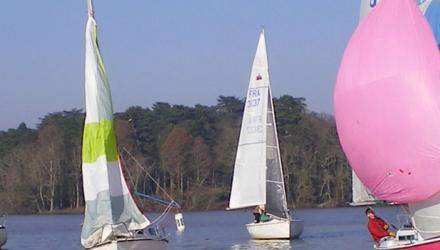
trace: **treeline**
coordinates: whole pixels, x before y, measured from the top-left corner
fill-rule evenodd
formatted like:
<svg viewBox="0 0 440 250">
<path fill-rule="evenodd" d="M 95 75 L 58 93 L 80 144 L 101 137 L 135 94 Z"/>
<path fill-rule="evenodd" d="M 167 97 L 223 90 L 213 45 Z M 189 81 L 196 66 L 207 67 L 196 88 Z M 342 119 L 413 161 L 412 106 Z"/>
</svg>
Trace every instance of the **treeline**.
<svg viewBox="0 0 440 250">
<path fill-rule="evenodd" d="M 131 107 L 122 113 L 115 114 L 115 124 L 121 156 L 125 161 L 127 181 L 133 190 L 167 199 L 167 195 L 147 176 L 150 175 L 186 210 L 194 209 L 201 210 L 227 207 L 244 102 L 236 97 L 219 96 L 216 105 L 210 106 L 197 105 L 193 107 L 157 102 L 151 108 Z M 45 212 L 60 209 L 81 209 L 84 204 L 82 188 L 81 165 L 81 146 L 84 112 L 75 110 L 50 113 L 44 116 L 36 129 L 27 128 L 23 122 L 18 128 L 0 132 L 0 212 L 16 213 Z M 288 202 L 290 207 L 331 206 L 344 205 L 351 197 L 351 175 L 345 158 L 339 146 L 334 119 L 330 116 L 307 111 L 305 99 L 286 95 L 274 99 L 281 153 L 287 187 Z M 151 210 L 151 202 L 142 202 Z"/>
</svg>

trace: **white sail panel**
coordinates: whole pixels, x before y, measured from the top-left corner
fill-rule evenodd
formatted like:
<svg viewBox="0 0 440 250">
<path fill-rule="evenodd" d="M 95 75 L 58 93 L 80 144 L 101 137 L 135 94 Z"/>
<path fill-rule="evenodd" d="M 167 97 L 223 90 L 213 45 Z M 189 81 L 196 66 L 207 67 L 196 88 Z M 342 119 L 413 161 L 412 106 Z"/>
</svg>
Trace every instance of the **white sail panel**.
<svg viewBox="0 0 440 250">
<path fill-rule="evenodd" d="M 362 21 L 364 17 L 366 17 L 372 8 L 376 5 L 377 1 L 378 0 L 361 0 L 360 11 L 360 15 L 359 22 L 361 22 Z"/>
<path fill-rule="evenodd" d="M 267 117 L 268 97 L 269 77 L 266 48 L 264 32 L 261 32 L 256 53 L 253 64 L 248 91 L 246 99 L 236 159 L 234 169 L 234 173 L 229 206 L 232 209 L 252 206 L 266 203 L 266 127 Z"/>
<path fill-rule="evenodd" d="M 370 205 L 375 204 L 377 200 L 368 190 L 362 183 L 357 176 L 353 170 L 352 171 L 352 203 L 350 203 L 350 205 L 355 206 Z"/>
<path fill-rule="evenodd" d="M 84 194 L 86 204 L 84 221 L 81 236 L 81 243 L 86 249 L 113 239 L 130 235 L 131 230 L 142 229 L 151 224 L 140 211 L 131 196 L 123 175 L 117 149 L 115 132 L 113 126 L 113 113 L 110 90 L 105 68 L 99 49 L 97 38 L 96 23 L 92 15 L 91 6 L 89 4 L 89 16 L 86 28 L 86 52 L 85 69 L 86 117 L 83 136 L 82 163 Z"/>
<path fill-rule="evenodd" d="M 424 239 L 428 239 L 440 236 L 440 193 L 439 193 L 430 199 L 418 203 L 408 204 L 410 214 L 413 225 L 422 236 Z"/>
</svg>

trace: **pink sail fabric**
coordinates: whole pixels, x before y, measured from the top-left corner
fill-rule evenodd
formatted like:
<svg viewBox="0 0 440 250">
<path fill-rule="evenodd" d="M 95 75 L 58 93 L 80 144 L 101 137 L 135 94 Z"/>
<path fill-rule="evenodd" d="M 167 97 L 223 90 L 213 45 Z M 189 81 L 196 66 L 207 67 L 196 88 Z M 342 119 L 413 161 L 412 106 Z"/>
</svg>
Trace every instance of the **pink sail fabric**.
<svg viewBox="0 0 440 250">
<path fill-rule="evenodd" d="M 354 33 L 345 51 L 338 75 L 334 95 L 334 107 L 338 133 L 342 147 L 351 165 L 360 179 L 377 198 L 398 203 L 418 202 L 427 199 L 440 191 L 440 58 L 435 39 L 429 26 L 414 0 L 385 0 L 379 2 L 375 9 L 365 18 Z"/>
</svg>

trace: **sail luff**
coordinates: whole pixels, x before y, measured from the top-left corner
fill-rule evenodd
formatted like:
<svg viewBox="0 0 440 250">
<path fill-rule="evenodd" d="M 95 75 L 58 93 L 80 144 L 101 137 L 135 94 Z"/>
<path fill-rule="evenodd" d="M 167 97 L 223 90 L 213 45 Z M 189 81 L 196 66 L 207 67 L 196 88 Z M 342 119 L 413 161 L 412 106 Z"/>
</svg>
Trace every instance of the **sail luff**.
<svg viewBox="0 0 440 250">
<path fill-rule="evenodd" d="M 240 135 L 234 168 L 234 173 L 229 204 L 229 209 L 234 209 L 258 205 L 266 203 L 266 132 L 268 84 L 267 55 L 263 31 L 260 36 L 256 52 L 253 63 L 241 126 Z"/>
<path fill-rule="evenodd" d="M 144 228 L 150 223 L 138 209 L 131 196 L 123 175 L 118 154 L 115 131 L 113 127 L 113 112 L 110 88 L 105 68 L 98 44 L 96 22 L 93 17 L 93 11 L 90 0 L 88 4 L 89 12 L 86 28 L 85 65 L 85 88 L 86 116 L 83 135 L 82 160 L 82 168 L 84 192 L 84 197 L 86 202 L 85 215 L 81 236 L 81 242 L 84 247 L 89 248 L 117 237 L 121 237 L 130 235 L 129 231 Z"/>
</svg>

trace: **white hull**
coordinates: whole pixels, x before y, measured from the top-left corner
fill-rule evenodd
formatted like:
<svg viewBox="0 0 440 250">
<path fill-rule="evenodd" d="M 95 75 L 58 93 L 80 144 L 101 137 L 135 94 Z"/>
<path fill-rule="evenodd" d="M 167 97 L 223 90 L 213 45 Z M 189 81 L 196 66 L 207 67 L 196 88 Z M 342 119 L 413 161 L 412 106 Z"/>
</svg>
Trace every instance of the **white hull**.
<svg viewBox="0 0 440 250">
<path fill-rule="evenodd" d="M 6 245 L 7 239 L 7 235 L 6 228 L 4 226 L 0 225 L 0 247 L 4 245 L 5 243 Z"/>
<path fill-rule="evenodd" d="M 397 231 L 396 237 L 386 237 L 382 239 L 378 245 L 375 245 L 375 249 L 379 249 L 388 250 L 395 249 L 418 250 L 436 250 L 440 249 L 440 237 L 424 240 L 420 235 L 414 228 L 402 228 Z"/>
<path fill-rule="evenodd" d="M 291 239 L 298 238 L 301 234 L 303 230 L 304 223 L 302 220 L 294 219 L 289 220 L 277 219 L 272 219 L 271 221 L 265 222 L 255 223 L 251 223 L 246 225 L 248 231 L 250 235 L 253 239 Z"/>
<path fill-rule="evenodd" d="M 136 239 L 132 240 L 128 240 L 114 241 L 92 248 L 90 249 L 94 250 L 163 250 L 167 249 L 167 244 L 169 243 L 165 240 L 140 239 Z"/>
<path fill-rule="evenodd" d="M 379 245 L 375 245 L 374 247 L 375 249 L 388 250 L 400 249 L 411 250 L 435 250 L 440 249 L 440 238 L 436 238 L 434 239 L 426 240 L 406 241 L 407 242 L 396 240 L 397 239 L 391 240 L 389 240 L 385 243 L 383 243 Z"/>
</svg>

